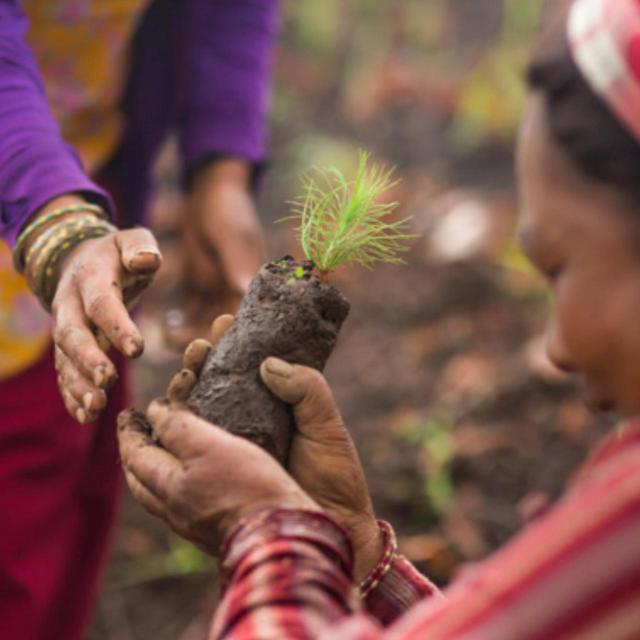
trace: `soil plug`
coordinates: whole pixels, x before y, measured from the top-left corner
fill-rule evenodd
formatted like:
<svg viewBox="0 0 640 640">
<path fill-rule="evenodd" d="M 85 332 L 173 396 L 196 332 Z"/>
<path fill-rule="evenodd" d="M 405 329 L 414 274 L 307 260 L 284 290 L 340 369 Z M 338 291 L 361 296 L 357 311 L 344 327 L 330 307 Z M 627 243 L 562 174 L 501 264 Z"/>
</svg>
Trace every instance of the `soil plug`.
<svg viewBox="0 0 640 640">
<path fill-rule="evenodd" d="M 292 215 L 284 219 L 297 222 L 297 234 L 307 261 L 298 263 L 290 256 L 264 266 L 252 282 L 231 327 L 210 352 L 188 401 L 190 408 L 201 417 L 260 445 L 282 463 L 286 463 L 294 425 L 289 407 L 271 394 L 260 380 L 259 368 L 264 359 L 272 355 L 291 363 L 306 365 L 322 371 L 336 343 L 339 331 L 349 311 L 349 301 L 328 281 L 328 275 L 342 264 L 358 263 L 368 268 L 377 261 L 400 263 L 398 253 L 407 249 L 407 220 L 388 221 L 398 203 L 380 203 L 379 196 L 397 183 L 391 180 L 391 172 L 370 164 L 368 154 L 361 152 L 356 177 L 350 182 L 335 168 L 315 171 L 304 178 L 302 196 L 294 202 Z"/>
</svg>

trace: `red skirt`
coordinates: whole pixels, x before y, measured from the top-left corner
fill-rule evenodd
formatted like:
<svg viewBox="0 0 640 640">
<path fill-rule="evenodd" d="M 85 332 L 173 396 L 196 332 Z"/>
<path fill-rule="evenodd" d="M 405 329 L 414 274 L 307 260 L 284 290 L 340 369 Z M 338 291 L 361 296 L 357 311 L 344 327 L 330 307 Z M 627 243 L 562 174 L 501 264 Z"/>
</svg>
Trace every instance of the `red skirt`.
<svg viewBox="0 0 640 640">
<path fill-rule="evenodd" d="M 86 426 L 75 422 L 66 411 L 57 388 L 52 351 L 27 371 L 0 384 L 0 637 L 21 640 L 75 640 L 83 637 L 96 595 L 99 580 L 106 558 L 119 502 L 121 479 L 116 437 L 116 417 L 127 401 L 122 362 L 118 363 L 120 379 L 111 391 L 108 408 L 97 424 Z"/>
</svg>

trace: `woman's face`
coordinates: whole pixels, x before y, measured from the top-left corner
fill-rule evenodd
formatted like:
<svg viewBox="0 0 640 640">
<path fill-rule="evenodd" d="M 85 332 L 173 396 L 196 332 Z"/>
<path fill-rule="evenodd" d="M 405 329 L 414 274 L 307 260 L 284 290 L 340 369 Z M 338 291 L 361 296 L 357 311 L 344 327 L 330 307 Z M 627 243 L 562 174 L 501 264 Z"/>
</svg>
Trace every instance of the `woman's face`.
<svg viewBox="0 0 640 640">
<path fill-rule="evenodd" d="M 629 212 L 614 190 L 585 178 L 574 167 L 550 136 L 546 123 L 544 102 L 541 96 L 532 95 L 519 142 L 518 165 L 522 210 L 520 233 L 523 248 L 533 263 L 547 279 L 555 297 L 547 338 L 547 354 L 557 367 L 578 374 L 585 382 L 590 403 L 596 408 L 617 410 L 628 416 L 640 414 L 640 212 Z"/>
</svg>

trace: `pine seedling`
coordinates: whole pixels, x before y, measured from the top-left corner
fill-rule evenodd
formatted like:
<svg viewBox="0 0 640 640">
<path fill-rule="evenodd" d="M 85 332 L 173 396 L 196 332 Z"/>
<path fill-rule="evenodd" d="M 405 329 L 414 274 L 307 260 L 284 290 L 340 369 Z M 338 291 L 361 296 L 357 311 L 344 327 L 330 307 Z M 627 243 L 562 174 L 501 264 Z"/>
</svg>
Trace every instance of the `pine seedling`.
<svg viewBox="0 0 640 640">
<path fill-rule="evenodd" d="M 399 203 L 380 203 L 380 196 L 396 185 L 398 181 L 392 179 L 392 171 L 369 161 L 369 154 L 361 150 L 355 179 L 349 181 L 337 168 L 317 169 L 302 178 L 302 195 L 293 202 L 292 215 L 284 219 L 297 221 L 297 235 L 307 260 L 312 262 L 324 281 L 328 274 L 344 264 L 355 263 L 370 269 L 375 262 L 382 262 L 396 264 L 403 262 L 398 254 L 408 250 L 407 241 L 415 236 L 408 233 L 408 219 L 393 221 L 388 219 Z"/>
</svg>

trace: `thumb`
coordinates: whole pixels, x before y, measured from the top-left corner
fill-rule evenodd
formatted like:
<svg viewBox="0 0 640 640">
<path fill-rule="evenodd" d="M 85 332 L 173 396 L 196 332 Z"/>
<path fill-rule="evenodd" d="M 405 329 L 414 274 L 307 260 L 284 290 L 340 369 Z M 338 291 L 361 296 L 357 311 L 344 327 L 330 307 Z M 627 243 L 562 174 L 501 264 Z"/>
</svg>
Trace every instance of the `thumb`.
<svg viewBox="0 0 640 640">
<path fill-rule="evenodd" d="M 115 237 L 115 241 L 117 246 L 120 251 L 122 264 L 128 272 L 136 274 L 153 275 L 159 268 L 162 261 L 162 257 L 156 241 L 153 235 L 148 229 L 142 228 L 136 228 L 118 232 Z"/>
<path fill-rule="evenodd" d="M 318 435 L 318 429 L 326 434 L 328 429 L 334 431 L 345 431 L 342 419 L 330 389 L 323 375 L 318 371 L 312 368 L 299 365 L 292 365 L 280 359 L 271 357 L 266 359 L 260 367 L 260 375 L 266 386 L 279 398 L 292 406 L 298 430 L 304 435 L 309 436 Z"/>
</svg>

